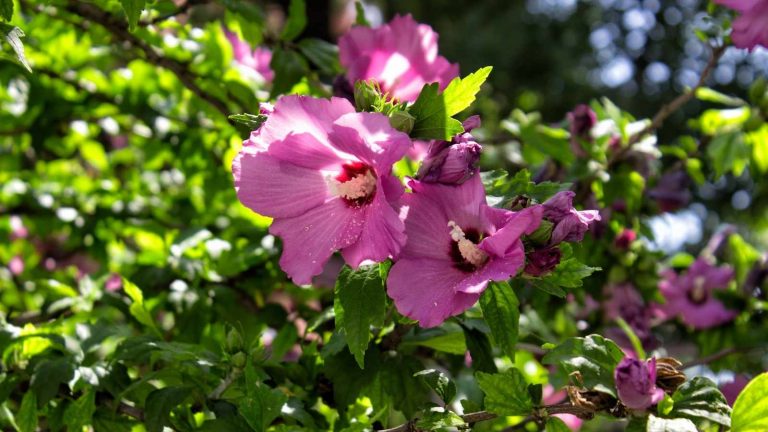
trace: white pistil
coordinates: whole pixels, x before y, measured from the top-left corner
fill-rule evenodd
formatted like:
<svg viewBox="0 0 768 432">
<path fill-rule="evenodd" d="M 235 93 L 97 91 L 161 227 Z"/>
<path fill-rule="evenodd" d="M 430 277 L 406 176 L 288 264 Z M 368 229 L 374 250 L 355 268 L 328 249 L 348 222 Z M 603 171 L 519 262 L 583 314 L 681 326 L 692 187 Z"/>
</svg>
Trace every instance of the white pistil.
<svg viewBox="0 0 768 432">
<path fill-rule="evenodd" d="M 449 221 L 447 225 L 451 228 L 450 235 L 452 240 L 457 242 L 459 251 L 462 257 L 468 262 L 476 267 L 482 266 L 488 259 L 488 255 L 475 244 L 466 238 L 465 234 L 461 228 L 453 221 Z"/>
<path fill-rule="evenodd" d="M 363 174 L 359 174 L 349 180 L 336 185 L 336 190 L 338 195 L 346 199 L 353 200 L 368 197 L 376 190 L 376 178 L 370 170 Z"/>
</svg>

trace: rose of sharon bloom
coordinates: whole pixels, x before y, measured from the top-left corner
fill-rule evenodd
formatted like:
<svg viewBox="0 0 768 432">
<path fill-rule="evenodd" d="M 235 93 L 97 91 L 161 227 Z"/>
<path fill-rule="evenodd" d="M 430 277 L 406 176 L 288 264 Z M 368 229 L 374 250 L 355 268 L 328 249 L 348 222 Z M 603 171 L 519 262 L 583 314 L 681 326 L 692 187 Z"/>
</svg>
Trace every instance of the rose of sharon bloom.
<svg viewBox="0 0 768 432">
<path fill-rule="evenodd" d="M 341 66 L 347 69 L 347 78 L 352 81 L 375 79 L 384 91 L 400 101 L 415 101 L 424 85 L 428 83 L 438 82 L 442 90 L 459 72 L 458 64 L 451 64 L 443 57 L 438 55 L 438 36 L 429 25 L 416 23 L 410 15 L 396 17 L 389 23 L 375 29 L 359 26 L 354 27 L 338 41 Z"/>
<path fill-rule="evenodd" d="M 437 326 L 450 316 L 459 314 L 473 305 L 478 299 L 489 281 L 504 281 L 515 275 L 524 264 L 524 251 L 521 236 L 532 232 L 540 225 L 542 206 L 530 207 L 518 213 L 489 207 L 486 202 L 485 192 L 479 176 L 474 176 L 459 187 L 410 181 L 413 192 L 404 196 L 403 201 L 409 208 L 405 224 L 408 241 L 389 273 L 387 286 L 389 294 L 400 313 L 418 321 L 423 328 Z"/>
<path fill-rule="evenodd" d="M 640 293 L 629 283 L 605 286 L 604 295 L 607 300 L 603 303 L 605 320 L 611 322 L 621 318 L 629 325 L 640 340 L 643 346 L 647 348 L 653 343 L 654 339 L 650 329 L 650 321 L 652 317 L 652 312 L 646 305 Z M 607 332 L 624 350 L 632 352 L 633 348 L 627 336 L 622 330 L 610 328 Z"/>
<path fill-rule="evenodd" d="M 543 204 L 544 210 L 543 216 L 555 224 L 550 240 L 550 244 L 556 244 L 564 241 L 569 242 L 577 242 L 582 240 L 585 233 L 589 228 L 590 224 L 601 219 L 598 210 L 591 210 L 577 211 L 573 206 L 573 199 L 576 194 L 572 191 L 565 191 L 557 193 Z"/>
<path fill-rule="evenodd" d="M 739 12 L 740 16 L 735 19 L 732 25 L 732 32 L 731 37 L 735 46 L 741 48 L 745 48 L 751 50 L 760 45 L 764 47 L 768 47 L 768 0 L 715 0 L 715 3 L 723 5 Z"/>
<path fill-rule="evenodd" d="M 240 39 L 235 33 L 228 30 L 224 30 L 226 36 L 232 46 L 234 58 L 236 62 L 258 73 L 265 82 L 271 82 L 274 78 L 274 73 L 270 67 L 272 57 L 272 53 L 268 48 L 262 47 L 257 47 L 254 51 L 247 42 Z"/>
<path fill-rule="evenodd" d="M 456 135 L 450 142 L 437 140 L 432 141 L 417 174 L 416 178 L 424 182 L 435 183 L 440 183 L 448 185 L 456 185 L 464 183 L 478 172 L 478 166 L 482 146 L 476 142 L 470 131 L 480 125 L 480 116 L 472 116 L 463 122 L 465 132 Z"/>
<path fill-rule="evenodd" d="M 671 269 L 662 272 L 662 279 L 659 284 L 659 289 L 667 303 L 658 306 L 664 317 L 680 316 L 683 322 L 697 329 L 705 329 L 717 326 L 730 321 L 735 318 L 737 312 L 726 308 L 720 301 L 715 298 L 713 291 L 725 289 L 733 278 L 735 272 L 728 266 L 715 267 L 702 258 L 698 258 L 683 275 L 678 275 Z"/>
<path fill-rule="evenodd" d="M 656 362 L 655 358 L 647 361 L 648 362 L 629 357 L 625 357 L 617 366 L 614 373 L 615 382 L 620 400 L 627 407 L 634 410 L 644 410 L 657 403 L 663 398 L 664 392 L 655 386 L 656 376 Z"/>
<path fill-rule="evenodd" d="M 302 96 L 284 96 L 277 101 L 266 122 L 245 141 L 243 148 L 233 162 L 233 174 L 239 199 L 247 207 L 258 213 L 275 218 L 269 232 L 283 239 L 283 253 L 280 260 L 281 268 L 298 284 L 309 284 L 312 277 L 321 273 L 324 265 L 335 251 L 340 251 L 347 264 L 355 268 L 364 260 L 381 261 L 396 255 L 405 242 L 404 226 L 394 205 L 403 193 L 403 187 L 391 173 L 392 164 L 402 158 L 410 145 L 409 136 L 392 128 L 386 116 L 376 113 L 357 113 L 347 100 L 335 98 L 329 100 Z"/>
</svg>

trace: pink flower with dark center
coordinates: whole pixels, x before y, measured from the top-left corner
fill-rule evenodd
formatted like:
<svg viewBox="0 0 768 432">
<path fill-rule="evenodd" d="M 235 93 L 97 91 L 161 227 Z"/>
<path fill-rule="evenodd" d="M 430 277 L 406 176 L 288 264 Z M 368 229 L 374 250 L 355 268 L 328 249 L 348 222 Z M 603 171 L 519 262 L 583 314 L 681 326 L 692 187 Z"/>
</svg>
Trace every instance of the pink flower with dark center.
<svg viewBox="0 0 768 432">
<path fill-rule="evenodd" d="M 235 33 L 225 29 L 224 31 L 227 38 L 232 46 L 234 58 L 236 62 L 256 72 L 266 82 L 271 82 L 274 78 L 274 73 L 270 66 L 272 55 L 271 50 L 265 47 L 258 47 L 254 49 L 245 41 L 240 39 Z"/>
<path fill-rule="evenodd" d="M 416 23 L 410 15 L 396 17 L 389 23 L 375 29 L 359 26 L 354 27 L 338 40 L 340 61 L 347 70 L 347 77 L 352 82 L 372 79 L 377 81 L 383 90 L 400 101 L 415 101 L 424 85 L 429 83 L 438 82 L 441 89 L 445 88 L 452 79 L 458 76 L 459 70 L 458 64 L 451 64 L 443 57 L 438 55 L 438 36 L 429 25 Z"/>
<path fill-rule="evenodd" d="M 322 273 L 324 265 L 335 251 L 340 251 L 347 264 L 356 268 L 364 260 L 382 261 L 397 254 L 405 242 L 404 225 L 398 214 L 398 201 L 404 190 L 397 178 L 391 175 L 391 166 L 404 156 L 411 144 L 407 135 L 392 128 L 386 116 L 376 113 L 357 113 L 348 101 L 340 98 L 320 99 L 304 96 L 284 96 L 277 101 L 266 122 L 245 141 L 243 148 L 233 162 L 235 185 L 240 201 L 255 212 L 275 218 L 269 232 L 283 239 L 283 253 L 279 264 L 296 284 L 309 284 L 312 277 Z"/>
<path fill-rule="evenodd" d="M 557 193 L 543 204 L 544 210 L 543 217 L 555 224 L 549 244 L 557 244 L 563 242 L 576 242 L 581 241 L 592 223 L 601 219 L 598 210 L 590 210 L 578 211 L 573 206 L 573 199 L 576 194 L 572 191 L 565 191 Z"/>
<path fill-rule="evenodd" d="M 387 286 L 389 294 L 400 313 L 418 321 L 423 328 L 437 326 L 447 318 L 465 311 L 477 301 L 489 281 L 504 281 L 515 275 L 524 265 L 524 249 L 520 236 L 534 232 L 541 220 L 542 206 L 530 207 L 518 213 L 487 206 L 485 192 L 479 176 L 473 176 L 470 180 L 458 186 L 424 183 L 413 180 L 409 183 L 414 193 L 404 195 L 403 201 L 409 208 L 405 224 L 408 241 L 389 273 Z"/>
<path fill-rule="evenodd" d="M 752 50 L 759 45 L 764 47 L 768 47 L 768 0 L 715 0 L 715 2 L 739 12 L 740 15 L 733 21 L 731 37 L 735 46 L 741 48 Z"/>
<path fill-rule="evenodd" d="M 726 308 L 714 295 L 714 291 L 726 289 L 734 276 L 733 270 L 728 266 L 717 267 L 709 263 L 704 258 L 698 258 L 683 275 L 676 274 L 673 270 L 669 269 L 662 272 L 662 279 L 659 284 L 659 290 L 666 300 L 665 304 L 657 306 L 659 310 L 666 317 L 679 316 L 683 322 L 697 329 L 705 329 L 717 326 L 733 320 L 739 312 Z"/>
<path fill-rule="evenodd" d="M 622 403 L 627 407 L 634 410 L 644 410 L 658 403 L 663 397 L 664 393 L 662 389 L 656 387 L 656 359 L 654 358 L 646 362 L 630 357 L 625 357 L 617 366 L 614 373 L 615 382 L 619 397 Z"/>
</svg>

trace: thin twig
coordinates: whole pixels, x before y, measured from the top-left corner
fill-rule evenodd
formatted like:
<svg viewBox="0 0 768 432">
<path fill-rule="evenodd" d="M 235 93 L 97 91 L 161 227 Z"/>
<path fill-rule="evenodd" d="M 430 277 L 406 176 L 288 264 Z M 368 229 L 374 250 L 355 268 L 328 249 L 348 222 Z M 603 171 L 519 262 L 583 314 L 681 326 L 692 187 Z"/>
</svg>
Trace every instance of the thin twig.
<svg viewBox="0 0 768 432">
<path fill-rule="evenodd" d="M 154 48 L 141 39 L 129 32 L 127 25 L 124 21 L 92 4 L 70 0 L 65 10 L 70 12 L 102 26 L 120 40 L 125 41 L 140 49 L 151 63 L 169 70 L 174 73 L 183 84 L 196 95 L 210 104 L 226 117 L 230 113 L 226 105 L 220 100 L 202 89 L 196 82 L 197 76 L 189 70 L 185 64 L 173 59 L 167 58 L 156 52 Z"/>
<path fill-rule="evenodd" d="M 755 348 L 737 348 L 731 347 L 705 357 L 696 359 L 684 364 L 681 369 L 688 369 L 696 366 L 708 364 L 715 361 L 728 356 L 735 353 L 744 352 L 750 351 Z"/>
<path fill-rule="evenodd" d="M 159 23 L 167 20 L 176 16 L 184 14 L 193 6 L 207 3 L 207 0 L 188 0 L 183 3 L 174 11 L 170 13 L 163 15 L 158 16 L 148 21 L 144 21 L 139 23 L 140 26 L 147 26 Z"/>
<path fill-rule="evenodd" d="M 242 369 L 233 368 L 229 374 L 225 378 L 207 397 L 210 400 L 215 400 L 220 399 L 221 395 L 239 378 L 242 373 Z"/>
</svg>

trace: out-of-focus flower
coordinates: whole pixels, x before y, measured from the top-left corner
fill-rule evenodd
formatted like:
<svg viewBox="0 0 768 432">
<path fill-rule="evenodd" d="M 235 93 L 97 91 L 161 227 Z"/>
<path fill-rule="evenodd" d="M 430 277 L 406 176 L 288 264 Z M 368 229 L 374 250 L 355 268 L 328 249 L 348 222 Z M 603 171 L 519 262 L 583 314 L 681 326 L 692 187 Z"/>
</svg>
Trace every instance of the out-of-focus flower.
<svg viewBox="0 0 768 432">
<path fill-rule="evenodd" d="M 733 278 L 735 272 L 728 266 L 716 267 L 702 258 L 698 258 L 683 275 L 677 275 L 671 268 L 662 272 L 662 279 L 659 284 L 659 290 L 666 300 L 665 304 L 657 306 L 662 316 L 667 318 L 678 316 L 685 323 L 697 329 L 704 329 L 714 327 L 733 320 L 738 313 L 725 307 L 714 295 L 713 291 L 726 289 Z"/>
<path fill-rule="evenodd" d="M 12 257 L 8 264 L 8 268 L 13 275 L 17 276 L 23 273 L 25 266 L 22 257 L 17 255 L 17 256 Z"/>
<path fill-rule="evenodd" d="M 262 80 L 268 83 L 274 79 L 274 73 L 271 69 L 270 65 L 272 57 L 272 51 L 265 47 L 258 47 L 254 49 L 245 41 L 241 40 L 235 33 L 225 29 L 224 31 L 227 38 L 232 46 L 234 58 L 236 62 L 256 72 Z"/>
<path fill-rule="evenodd" d="M 633 229 L 624 228 L 616 237 L 614 241 L 614 245 L 617 249 L 622 250 L 627 250 L 637 238 L 637 234 Z"/>
<path fill-rule="evenodd" d="M 738 396 L 745 387 L 749 383 L 750 379 L 746 376 L 742 374 L 738 374 L 734 376 L 733 381 L 720 385 L 720 389 L 727 401 L 730 406 L 733 406 Z"/>
<path fill-rule="evenodd" d="M 407 135 L 392 128 L 387 117 L 377 113 L 357 113 L 348 101 L 340 98 L 320 99 L 303 96 L 284 96 L 278 100 L 268 120 L 244 142 L 243 148 L 233 162 L 235 185 L 240 201 L 251 210 L 275 218 L 269 232 L 283 239 L 283 252 L 279 263 L 296 284 L 309 284 L 312 277 L 321 273 L 325 264 L 333 253 L 340 250 L 347 264 L 355 268 L 365 260 L 381 261 L 396 255 L 405 242 L 404 226 L 395 207 L 404 190 L 398 179 L 391 175 L 391 165 L 401 158 L 411 145 Z"/>
<path fill-rule="evenodd" d="M 470 131 L 479 126 L 480 122 L 479 116 L 472 116 L 463 123 L 465 132 L 457 135 L 450 141 L 432 141 L 416 176 L 421 181 L 429 183 L 440 183 L 448 185 L 458 185 L 464 183 L 477 173 L 482 146 L 476 142 Z"/>
<path fill-rule="evenodd" d="M 577 156 L 584 157 L 588 156 L 580 141 L 583 140 L 591 142 L 592 138 L 590 132 L 597 122 L 597 117 L 595 112 L 586 104 L 580 104 L 566 115 L 570 125 L 571 143 L 571 149 Z"/>
<path fill-rule="evenodd" d="M 645 348 L 649 346 L 653 343 L 653 336 L 650 330 L 650 321 L 652 317 L 652 312 L 646 305 L 639 292 L 629 283 L 611 285 L 605 286 L 604 293 L 606 300 L 603 305 L 605 320 L 611 322 L 619 318 L 623 319 L 632 329 Z M 621 329 L 616 328 L 611 331 L 611 338 L 615 340 L 626 350 L 631 350 L 632 346 L 628 338 Z"/>
<path fill-rule="evenodd" d="M 615 382 L 620 400 L 627 407 L 634 410 L 644 410 L 658 403 L 663 397 L 664 391 L 656 387 L 656 360 L 643 361 L 630 357 L 625 357 L 617 366 L 614 374 Z"/>
<path fill-rule="evenodd" d="M 555 244 L 563 242 L 577 242 L 582 240 L 584 235 L 592 223 L 600 220 L 599 210 L 590 210 L 578 211 L 573 206 L 573 199 L 576 194 L 572 191 L 563 191 L 558 193 L 544 203 L 544 218 L 555 224 L 551 237 L 550 244 Z"/>
<path fill-rule="evenodd" d="M 354 27 L 338 40 L 340 61 L 347 70 L 347 78 L 352 82 L 372 79 L 378 82 L 384 92 L 401 101 L 414 101 L 418 96 L 423 86 L 428 83 L 438 82 L 442 90 L 459 72 L 458 65 L 449 63 L 444 57 L 438 55 L 438 36 L 429 25 L 416 23 L 410 15 L 396 17 L 389 23 L 375 29 L 359 26 Z"/>
<path fill-rule="evenodd" d="M 105 282 L 105 290 L 109 292 L 114 292 L 119 291 L 122 287 L 122 278 L 119 274 L 115 273 L 111 273 Z"/>
<path fill-rule="evenodd" d="M 768 47 L 768 0 L 715 0 L 715 3 L 723 5 L 737 11 L 740 15 L 733 21 L 731 37 L 735 46 L 741 48 L 752 50 L 759 45 L 764 47 Z"/>
<path fill-rule="evenodd" d="M 658 181 L 656 186 L 648 192 L 648 196 L 656 201 L 660 209 L 664 212 L 672 212 L 685 206 L 691 201 L 691 194 L 689 190 L 690 179 L 685 171 L 680 170 L 676 170 L 665 173 Z"/>
<path fill-rule="evenodd" d="M 28 230 L 25 226 L 21 217 L 16 215 L 12 215 L 9 220 L 10 228 L 10 240 L 25 239 L 28 235 Z"/>
<path fill-rule="evenodd" d="M 473 305 L 491 280 L 497 281 L 506 280 L 515 275 L 524 264 L 524 251 L 520 236 L 533 232 L 540 223 L 542 208 L 535 205 L 517 213 L 487 206 L 484 188 L 478 175 L 457 187 L 411 180 L 412 193 L 404 196 L 403 201 L 409 208 L 406 224 L 407 243 L 390 271 L 387 285 L 389 294 L 400 313 L 418 321 L 422 327 L 437 326 L 450 316 L 459 314 Z"/>
</svg>

